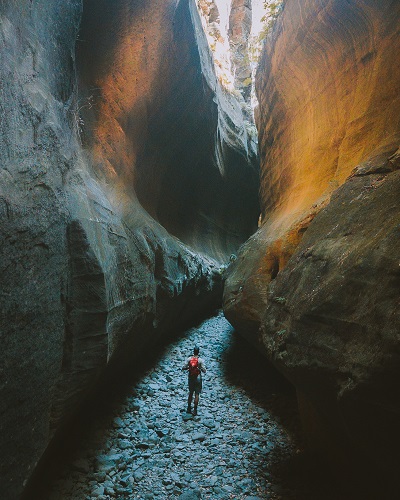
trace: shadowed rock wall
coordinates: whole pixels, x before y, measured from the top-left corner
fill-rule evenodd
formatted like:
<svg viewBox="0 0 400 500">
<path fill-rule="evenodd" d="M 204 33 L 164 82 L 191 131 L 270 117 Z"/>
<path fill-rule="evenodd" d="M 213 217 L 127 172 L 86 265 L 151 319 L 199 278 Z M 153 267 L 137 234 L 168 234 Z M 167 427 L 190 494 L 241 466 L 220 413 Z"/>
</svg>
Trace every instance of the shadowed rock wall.
<svg viewBox="0 0 400 500">
<path fill-rule="evenodd" d="M 82 26 L 78 43 L 78 56 L 82 84 L 86 92 L 86 101 L 82 100 L 84 120 L 92 119 L 93 125 L 92 136 L 85 138 L 92 146 L 97 173 L 116 185 L 115 179 L 128 198 L 135 193 L 143 207 L 170 232 L 197 250 L 223 260 L 256 229 L 255 222 L 258 216 L 256 145 L 248 135 L 238 101 L 222 91 L 215 76 L 210 53 L 194 3 L 170 1 L 119 1 L 111 5 L 106 1 L 85 0 Z"/>
<path fill-rule="evenodd" d="M 249 55 L 249 41 L 252 25 L 252 4 L 251 0 L 232 0 L 229 22 L 229 41 L 231 53 L 231 58 L 232 70 L 234 74 L 234 80 L 235 88 L 239 89 L 247 102 L 251 101 L 252 81 L 252 72 Z"/>
<path fill-rule="evenodd" d="M 2 355 L 0 376 L 1 486 L 2 498 L 17 498 L 57 429 L 76 408 L 108 365 L 142 355 L 170 328 L 207 306 L 217 306 L 221 295 L 220 263 L 252 232 L 257 216 L 257 169 L 254 145 L 248 138 L 238 104 L 219 89 L 212 68 L 210 55 L 193 2 L 151 2 L 67 0 L 62 2 L 44 0 L 0 3 L 0 93 L 1 132 L 0 151 L 0 328 Z"/>
<path fill-rule="evenodd" d="M 268 357 L 297 387 L 306 430 L 312 445 L 342 459 L 355 453 L 374 463 L 378 471 L 393 478 L 398 462 L 400 408 L 395 395 L 400 366 L 399 327 L 399 215 L 400 71 L 397 61 L 400 45 L 400 7 L 398 2 L 347 1 L 335 0 L 329 2 L 289 0 L 265 46 L 257 76 L 258 118 L 261 164 L 261 190 L 262 226 L 242 248 L 237 261 L 231 266 L 224 294 L 224 309 L 228 319 L 264 351 Z"/>
</svg>

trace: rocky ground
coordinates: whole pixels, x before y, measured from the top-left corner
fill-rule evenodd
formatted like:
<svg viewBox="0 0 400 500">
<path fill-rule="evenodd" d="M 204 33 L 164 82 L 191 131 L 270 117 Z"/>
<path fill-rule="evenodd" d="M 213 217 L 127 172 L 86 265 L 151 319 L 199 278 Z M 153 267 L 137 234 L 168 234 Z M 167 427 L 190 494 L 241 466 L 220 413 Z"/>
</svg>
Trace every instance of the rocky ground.
<svg viewBox="0 0 400 500">
<path fill-rule="evenodd" d="M 233 332 L 232 328 L 220 312 L 196 328 L 191 328 L 159 354 L 152 367 L 137 377 L 128 390 L 105 410 L 93 412 L 90 425 L 77 441 L 66 461 L 53 476 L 45 493 L 41 492 L 40 497 L 52 500 L 69 499 L 183 499 L 280 499 L 345 498 L 332 495 L 331 488 L 324 488 L 324 495 L 314 483 L 308 481 L 304 456 L 299 438 L 295 396 L 290 387 L 274 370 L 265 368 L 265 360 Z M 187 375 L 180 369 L 194 345 L 198 345 L 207 368 L 197 417 L 186 414 L 187 398 Z"/>
</svg>

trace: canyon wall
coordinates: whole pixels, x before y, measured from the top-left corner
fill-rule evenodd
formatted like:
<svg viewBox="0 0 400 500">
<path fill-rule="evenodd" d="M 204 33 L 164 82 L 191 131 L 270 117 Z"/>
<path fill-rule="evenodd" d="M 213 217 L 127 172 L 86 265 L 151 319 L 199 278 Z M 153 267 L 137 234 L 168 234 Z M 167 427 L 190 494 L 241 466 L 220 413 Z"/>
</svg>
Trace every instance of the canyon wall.
<svg viewBox="0 0 400 500">
<path fill-rule="evenodd" d="M 1 115 L 0 166 L 0 332 L 2 349 L 0 374 L 1 492 L 4 499 L 18 497 L 55 434 L 110 365 L 128 361 L 134 363 L 167 332 L 206 307 L 218 306 L 222 292 L 221 263 L 254 231 L 259 210 L 256 197 L 258 178 L 255 145 L 248 135 L 239 104 L 219 87 L 194 1 L 134 1 L 29 0 L 0 3 L 0 111 Z"/>
<path fill-rule="evenodd" d="M 249 49 L 249 41 L 252 25 L 252 4 L 251 0 L 232 0 L 229 22 L 229 42 L 231 54 L 231 60 L 232 70 L 234 74 L 234 82 L 235 88 L 239 89 L 246 101 L 250 103 L 252 88 L 252 69 L 250 64 Z"/>
<path fill-rule="evenodd" d="M 399 205 L 400 171 L 400 69 L 398 63 L 400 44 L 400 4 L 387 0 L 378 3 L 367 0 L 348 1 L 288 0 L 265 44 L 256 80 L 259 107 L 257 114 L 261 163 L 261 226 L 255 235 L 242 247 L 237 260 L 230 267 L 224 294 L 224 310 L 228 319 L 265 353 L 269 359 L 297 388 L 304 425 L 310 444 L 338 462 L 347 463 L 356 456 L 374 465 L 376 473 L 392 479 L 399 465 L 399 428 L 400 406 L 395 392 L 400 374 L 399 312 L 400 288 L 400 214 Z"/>
</svg>

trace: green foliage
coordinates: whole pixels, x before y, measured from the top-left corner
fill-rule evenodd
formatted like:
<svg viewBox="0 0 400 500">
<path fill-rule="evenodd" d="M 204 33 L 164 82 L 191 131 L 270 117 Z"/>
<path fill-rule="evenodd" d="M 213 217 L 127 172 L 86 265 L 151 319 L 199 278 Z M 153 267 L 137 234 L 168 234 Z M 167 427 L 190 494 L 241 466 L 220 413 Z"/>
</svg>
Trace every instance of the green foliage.
<svg viewBox="0 0 400 500">
<path fill-rule="evenodd" d="M 276 21 L 282 11 L 284 3 L 284 0 L 273 1 L 271 0 L 264 0 L 263 5 L 265 13 L 261 19 L 264 25 L 262 29 L 258 35 L 250 37 L 249 48 L 248 52 L 250 61 L 254 68 L 258 63 L 259 59 L 263 42 L 268 34 L 271 32 Z"/>
<path fill-rule="evenodd" d="M 261 18 L 261 21 L 266 22 L 267 22 L 272 18 L 277 18 L 281 10 L 282 6 L 282 0 L 278 1 L 264 0 L 263 4 L 264 4 L 265 15 Z"/>
<path fill-rule="evenodd" d="M 264 0 L 264 7 L 265 13 L 261 20 L 264 24 L 264 27 L 259 36 L 260 43 L 271 31 L 278 17 L 282 10 L 283 6 L 283 0 L 278 1 Z"/>
</svg>

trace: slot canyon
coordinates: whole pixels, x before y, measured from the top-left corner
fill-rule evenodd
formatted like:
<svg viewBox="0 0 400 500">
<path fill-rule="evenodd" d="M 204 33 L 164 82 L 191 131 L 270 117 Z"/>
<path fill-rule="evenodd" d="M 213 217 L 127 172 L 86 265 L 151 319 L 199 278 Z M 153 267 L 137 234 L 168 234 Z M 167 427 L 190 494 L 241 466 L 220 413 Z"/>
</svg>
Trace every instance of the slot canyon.
<svg viewBox="0 0 400 500">
<path fill-rule="evenodd" d="M 0 498 L 6 500 L 166 499 L 393 500 L 400 496 L 397 475 L 400 464 L 400 217 L 400 3 L 396 0 L 23 0 L 0 0 Z M 198 406 L 188 412 L 188 376 L 182 368 L 196 345 L 207 369 Z"/>
</svg>

